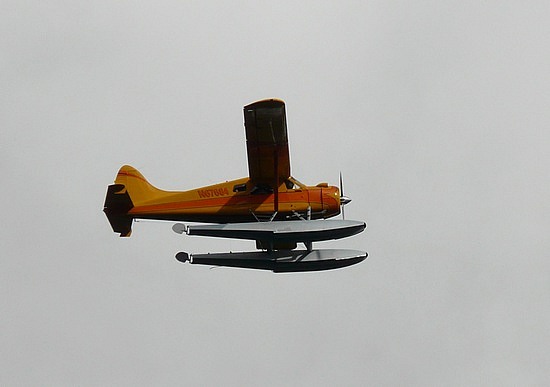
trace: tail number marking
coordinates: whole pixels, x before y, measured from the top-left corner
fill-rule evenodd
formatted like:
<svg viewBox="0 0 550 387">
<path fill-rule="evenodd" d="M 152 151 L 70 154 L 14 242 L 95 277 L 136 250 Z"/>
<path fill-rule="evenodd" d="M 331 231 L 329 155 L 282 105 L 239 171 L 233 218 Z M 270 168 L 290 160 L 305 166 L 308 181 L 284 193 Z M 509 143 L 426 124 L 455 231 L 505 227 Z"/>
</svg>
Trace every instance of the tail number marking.
<svg viewBox="0 0 550 387">
<path fill-rule="evenodd" d="M 228 196 L 229 192 L 227 188 L 225 187 L 223 188 L 207 189 L 203 189 L 197 190 L 198 193 L 200 198 L 207 198 L 224 196 Z"/>
</svg>

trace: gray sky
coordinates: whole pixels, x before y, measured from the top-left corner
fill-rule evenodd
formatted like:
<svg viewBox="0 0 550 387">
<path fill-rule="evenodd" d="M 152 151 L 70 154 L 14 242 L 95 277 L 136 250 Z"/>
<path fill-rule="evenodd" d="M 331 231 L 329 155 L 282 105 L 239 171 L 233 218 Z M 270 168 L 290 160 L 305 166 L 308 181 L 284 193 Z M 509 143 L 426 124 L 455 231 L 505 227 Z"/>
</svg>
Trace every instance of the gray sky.
<svg viewBox="0 0 550 387">
<path fill-rule="evenodd" d="M 550 53 L 549 2 L 521 1 L 207 2 L 17 1 L 0 3 L 0 169 L 3 182 L 0 260 L 0 384 L 5 385 L 381 385 L 548 385 L 549 308 L 550 155 Z M 153 184 L 166 189 L 187 189 L 247 175 L 242 106 L 269 96 L 286 100 L 293 176 L 306 183 L 337 183 L 339 170 L 344 173 L 346 193 L 354 200 L 345 210 L 350 219 L 365 219 L 370 226 L 365 233 L 350 239 L 316 244 L 367 250 L 370 258 L 357 266 L 323 273 L 286 274 L 182 265 L 173 258 L 178 251 L 198 252 L 252 249 L 253 243 L 180 237 L 171 231 L 171 223 L 137 223 L 130 239 L 116 238 L 101 210 L 106 189 L 123 163 L 137 167 Z"/>
</svg>

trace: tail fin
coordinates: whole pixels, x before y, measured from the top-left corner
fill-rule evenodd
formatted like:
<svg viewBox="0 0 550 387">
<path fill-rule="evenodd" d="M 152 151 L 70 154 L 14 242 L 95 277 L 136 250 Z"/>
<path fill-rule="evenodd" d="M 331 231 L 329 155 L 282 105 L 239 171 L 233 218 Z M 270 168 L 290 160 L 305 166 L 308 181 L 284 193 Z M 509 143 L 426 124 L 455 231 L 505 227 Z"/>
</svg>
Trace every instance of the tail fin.
<svg viewBox="0 0 550 387">
<path fill-rule="evenodd" d="M 129 212 L 134 206 L 156 198 L 163 192 L 152 185 L 145 179 L 141 173 L 131 166 L 125 165 L 118 171 L 115 184 L 108 186 L 103 212 L 104 211 L 115 233 L 120 233 L 121 238 L 131 236 L 133 217 Z"/>
</svg>

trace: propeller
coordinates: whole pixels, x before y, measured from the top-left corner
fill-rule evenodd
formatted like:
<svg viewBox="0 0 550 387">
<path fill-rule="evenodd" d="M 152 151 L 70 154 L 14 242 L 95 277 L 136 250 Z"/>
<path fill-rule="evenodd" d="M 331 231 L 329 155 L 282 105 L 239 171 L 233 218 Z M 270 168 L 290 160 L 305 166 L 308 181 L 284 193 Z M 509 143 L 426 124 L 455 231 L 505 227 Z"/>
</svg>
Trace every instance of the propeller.
<svg viewBox="0 0 550 387">
<path fill-rule="evenodd" d="M 344 195 L 344 191 L 342 174 L 341 171 L 339 176 L 340 194 L 340 202 L 342 217 L 342 219 L 345 219 L 344 206 L 352 201 L 351 200 L 350 198 Z"/>
</svg>

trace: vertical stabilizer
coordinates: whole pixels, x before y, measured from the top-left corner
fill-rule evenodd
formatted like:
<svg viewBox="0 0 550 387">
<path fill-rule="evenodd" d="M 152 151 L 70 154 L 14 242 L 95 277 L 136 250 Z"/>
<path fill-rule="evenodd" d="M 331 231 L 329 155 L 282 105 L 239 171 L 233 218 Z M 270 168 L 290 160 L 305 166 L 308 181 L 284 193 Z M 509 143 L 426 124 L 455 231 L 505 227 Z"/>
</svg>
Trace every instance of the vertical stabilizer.
<svg viewBox="0 0 550 387">
<path fill-rule="evenodd" d="M 119 170 L 114 184 L 109 186 L 107 192 L 103 211 L 104 211 L 112 227 L 114 232 L 120 233 L 120 237 L 125 237 L 130 236 L 133 219 L 132 215 L 128 213 L 136 204 L 141 204 L 157 198 L 164 192 L 156 188 L 147 181 L 140 172 L 131 166 L 125 165 Z"/>
</svg>

